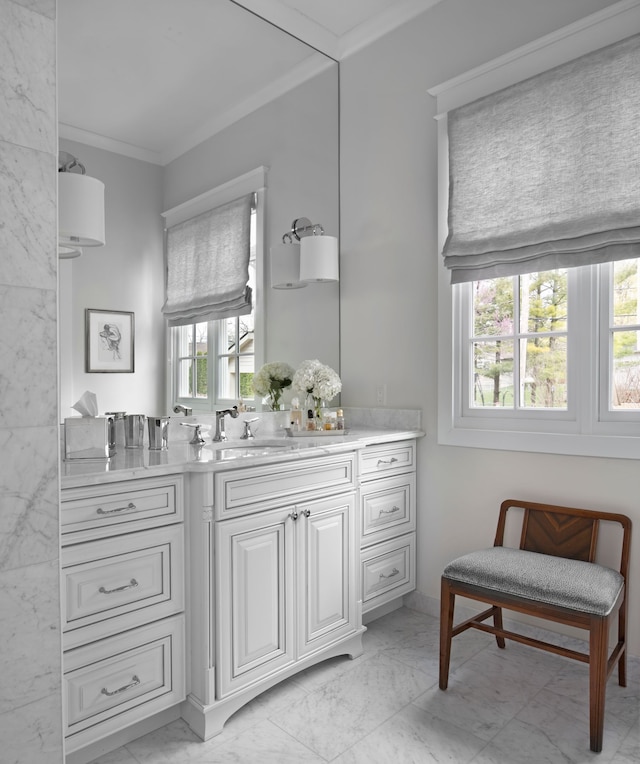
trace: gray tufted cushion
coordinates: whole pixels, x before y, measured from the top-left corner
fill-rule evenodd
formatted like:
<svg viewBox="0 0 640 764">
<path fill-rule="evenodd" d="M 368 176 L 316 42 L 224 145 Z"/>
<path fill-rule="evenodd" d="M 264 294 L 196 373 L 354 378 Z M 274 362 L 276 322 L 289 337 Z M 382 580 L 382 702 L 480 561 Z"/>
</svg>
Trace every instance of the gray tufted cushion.
<svg viewBox="0 0 640 764">
<path fill-rule="evenodd" d="M 467 554 L 452 561 L 445 568 L 443 576 L 448 579 L 475 585 L 527 599 L 604 617 L 610 613 L 624 584 L 624 580 L 620 573 L 602 565 L 505 547 L 493 547 Z"/>
</svg>

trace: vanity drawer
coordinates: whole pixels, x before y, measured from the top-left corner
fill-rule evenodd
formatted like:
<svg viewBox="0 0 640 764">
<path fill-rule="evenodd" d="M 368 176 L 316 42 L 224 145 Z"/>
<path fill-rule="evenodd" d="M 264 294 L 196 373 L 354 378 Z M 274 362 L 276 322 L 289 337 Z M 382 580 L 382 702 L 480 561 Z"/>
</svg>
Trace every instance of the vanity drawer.
<svg viewBox="0 0 640 764">
<path fill-rule="evenodd" d="M 215 519 L 222 519 L 290 504 L 294 504 L 302 498 L 322 498 L 340 492 L 355 489 L 354 466 L 354 456 L 341 454 L 337 456 L 297 460 L 280 464 L 219 473 L 215 475 L 214 501 Z"/>
<path fill-rule="evenodd" d="M 405 441 L 405 442 L 386 444 L 386 445 L 366 447 L 359 452 L 359 463 L 360 475 L 365 479 L 381 473 L 395 473 L 410 471 L 415 469 L 415 441 Z"/>
<path fill-rule="evenodd" d="M 76 545 L 63 549 L 61 554 L 63 639 L 65 649 L 180 612 L 184 609 L 183 574 L 183 525 L 174 525 Z"/>
<path fill-rule="evenodd" d="M 184 657 L 184 617 L 177 616 L 65 653 L 64 695 L 66 750 L 70 752 L 182 701 L 185 696 Z"/>
<path fill-rule="evenodd" d="M 411 533 L 397 538 L 392 541 L 382 543 L 364 550 L 361 555 L 361 572 L 363 613 L 415 589 L 415 534 Z"/>
<path fill-rule="evenodd" d="M 363 483 L 360 494 L 361 498 L 361 545 L 366 546 L 416 529 L 415 513 L 415 474 L 411 473 Z"/>
<path fill-rule="evenodd" d="M 68 535 L 74 533 L 73 542 L 102 537 L 106 533 L 129 532 L 143 528 L 177 522 L 183 520 L 183 476 L 173 476 L 169 478 L 147 478 L 91 487 L 65 489 L 62 493 L 61 516 L 63 544 L 72 543 Z"/>
</svg>

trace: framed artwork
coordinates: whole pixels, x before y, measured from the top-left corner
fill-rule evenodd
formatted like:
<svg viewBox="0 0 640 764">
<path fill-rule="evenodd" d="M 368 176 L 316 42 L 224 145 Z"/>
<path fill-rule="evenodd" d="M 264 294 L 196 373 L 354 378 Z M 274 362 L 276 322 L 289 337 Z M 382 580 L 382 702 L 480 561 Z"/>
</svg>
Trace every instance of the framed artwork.
<svg viewBox="0 0 640 764">
<path fill-rule="evenodd" d="M 90 373 L 134 373 L 134 312 L 128 312 L 85 309 L 85 372 Z"/>
</svg>

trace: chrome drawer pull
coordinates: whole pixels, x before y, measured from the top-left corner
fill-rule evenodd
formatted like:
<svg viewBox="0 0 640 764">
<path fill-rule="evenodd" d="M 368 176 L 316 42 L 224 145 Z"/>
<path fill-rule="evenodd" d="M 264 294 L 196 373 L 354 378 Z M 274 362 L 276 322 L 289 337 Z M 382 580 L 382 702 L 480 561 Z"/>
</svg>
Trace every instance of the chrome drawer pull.
<svg viewBox="0 0 640 764">
<path fill-rule="evenodd" d="M 294 512 L 289 513 L 289 517 L 294 521 L 296 521 L 297 520 L 299 515 L 298 514 L 297 510 L 292 511 Z"/>
<path fill-rule="evenodd" d="M 301 509 L 301 514 L 308 518 L 311 514 L 311 510 L 309 509 L 303 509 L 302 511 Z"/>
<path fill-rule="evenodd" d="M 392 508 L 388 509 L 381 509 L 379 513 L 379 517 L 385 514 L 392 514 L 397 512 L 400 511 L 400 507 L 399 507 L 395 505 Z"/>
<path fill-rule="evenodd" d="M 394 457 L 393 457 L 389 460 L 378 459 L 377 466 L 379 466 L 382 464 L 388 464 L 390 465 L 398 461 L 398 459 Z"/>
<path fill-rule="evenodd" d="M 389 579 L 399 574 L 401 572 L 395 567 L 394 567 L 391 572 L 387 575 L 383 573 L 380 573 L 379 578 L 382 579 Z"/>
<path fill-rule="evenodd" d="M 128 589 L 138 587 L 138 582 L 132 578 L 129 584 L 125 585 L 112 589 L 108 590 L 103 587 L 99 587 L 99 592 L 105 594 L 119 593 Z"/>
<path fill-rule="evenodd" d="M 116 513 L 128 510 L 136 509 L 136 505 L 131 502 L 125 507 L 116 508 L 109 510 L 103 510 L 101 507 L 97 509 L 97 514 L 107 515 L 108 514 Z"/>
<path fill-rule="evenodd" d="M 137 675 L 134 675 L 131 682 L 124 686 L 113 691 L 110 691 L 105 688 L 101 688 L 101 693 L 105 695 L 110 697 L 123 692 L 127 690 L 140 684 L 140 680 Z"/>
</svg>

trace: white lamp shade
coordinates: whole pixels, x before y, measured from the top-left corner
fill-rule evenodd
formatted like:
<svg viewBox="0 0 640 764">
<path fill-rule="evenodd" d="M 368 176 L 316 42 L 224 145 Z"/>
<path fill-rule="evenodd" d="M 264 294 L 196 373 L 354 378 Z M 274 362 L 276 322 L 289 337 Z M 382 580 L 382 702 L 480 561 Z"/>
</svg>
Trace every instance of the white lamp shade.
<svg viewBox="0 0 640 764">
<path fill-rule="evenodd" d="M 296 243 L 283 243 L 270 248 L 271 282 L 272 289 L 294 289 L 306 287 L 307 284 L 301 282 L 299 277 L 300 259 L 300 244 Z"/>
<path fill-rule="evenodd" d="M 75 250 L 80 247 L 103 246 L 105 241 L 104 183 L 96 179 L 82 174 L 68 172 L 58 172 L 58 243 L 60 247 Z"/>
<path fill-rule="evenodd" d="M 302 239 L 300 245 L 300 267 L 299 276 L 301 282 L 330 282 L 339 280 L 338 241 L 336 237 L 321 235 L 313 235 Z"/>
</svg>

